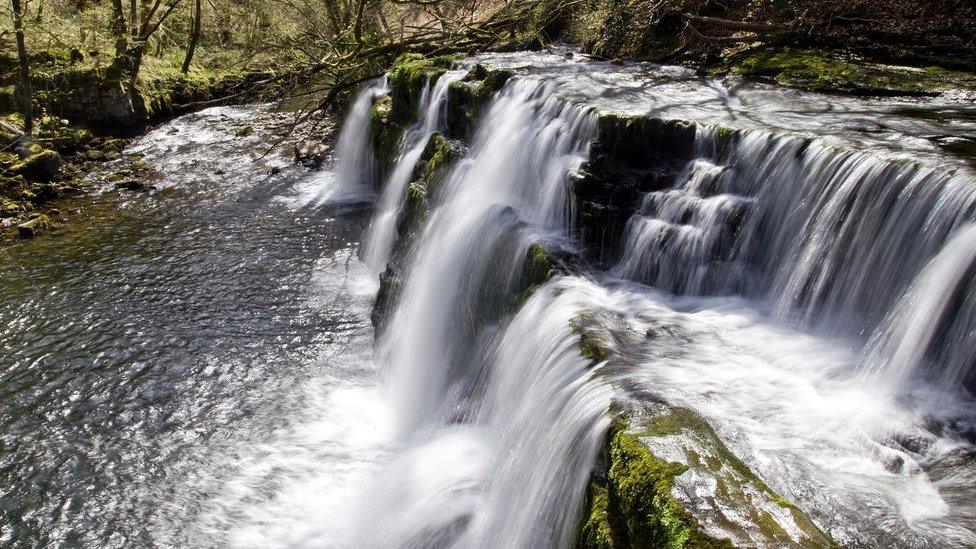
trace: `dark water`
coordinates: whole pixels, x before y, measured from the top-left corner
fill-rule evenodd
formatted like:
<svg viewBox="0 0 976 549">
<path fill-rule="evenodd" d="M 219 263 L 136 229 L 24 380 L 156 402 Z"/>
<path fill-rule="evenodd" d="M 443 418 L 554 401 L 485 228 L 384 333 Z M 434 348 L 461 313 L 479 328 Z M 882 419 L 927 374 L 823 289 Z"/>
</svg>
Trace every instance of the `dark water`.
<svg viewBox="0 0 976 549">
<path fill-rule="evenodd" d="M 266 116 L 251 109 L 219 109 L 181 119 L 147 136 L 137 148 L 161 168 L 160 190 L 144 194 L 105 192 L 94 201 L 82 200 L 85 211 L 56 233 L 0 251 L 0 547 L 147 546 L 194 543 L 185 527 L 230 467 L 216 458 L 242 442 L 268 438 L 302 404 L 301 386 L 338 370 L 363 368 L 335 358 L 354 346 L 361 355 L 369 332 L 367 295 L 342 286 L 356 269 L 355 250 L 369 211 L 351 206 L 305 206 L 295 200 L 294 183 L 309 178 L 303 170 L 286 166 L 280 174 L 270 175 L 270 165 L 285 165 L 277 154 L 255 162 L 251 157 L 270 136 L 258 127 L 255 137 L 234 138 L 235 131 Z"/>
</svg>

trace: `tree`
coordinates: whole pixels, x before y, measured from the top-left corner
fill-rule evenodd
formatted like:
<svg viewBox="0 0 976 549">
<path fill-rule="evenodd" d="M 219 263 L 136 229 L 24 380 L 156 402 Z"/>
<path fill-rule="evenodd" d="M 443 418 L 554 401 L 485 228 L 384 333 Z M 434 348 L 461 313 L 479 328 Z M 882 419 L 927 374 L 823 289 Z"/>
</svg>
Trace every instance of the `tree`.
<svg viewBox="0 0 976 549">
<path fill-rule="evenodd" d="M 30 71 L 23 26 L 23 12 L 20 0 L 12 0 L 13 18 L 13 22 L 18 52 L 18 56 L 20 69 L 21 87 L 21 106 L 24 118 L 24 134 L 28 137 L 33 133 L 32 93 L 30 79 Z"/>
<path fill-rule="evenodd" d="M 123 56 L 127 50 L 128 46 L 127 27 L 123 10 L 124 10 L 122 0 L 112 0 L 113 13 L 112 24 L 112 32 L 116 39 L 115 48 L 116 59 Z"/>
<path fill-rule="evenodd" d="M 182 72 L 187 73 L 189 69 L 196 47 L 200 37 L 201 29 L 201 0 L 195 0 L 194 16 L 188 45 L 182 67 Z"/>
</svg>

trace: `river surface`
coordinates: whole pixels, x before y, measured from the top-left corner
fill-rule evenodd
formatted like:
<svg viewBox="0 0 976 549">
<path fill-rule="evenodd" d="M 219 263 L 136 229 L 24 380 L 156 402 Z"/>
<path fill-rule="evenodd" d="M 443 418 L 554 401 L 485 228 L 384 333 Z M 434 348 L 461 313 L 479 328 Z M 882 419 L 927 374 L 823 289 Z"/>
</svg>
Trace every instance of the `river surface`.
<svg viewBox="0 0 976 549">
<path fill-rule="evenodd" d="M 163 124 L 129 147 L 159 168 L 153 192 L 118 194 L 107 185 L 68 228 L 0 250 L 0 543 L 17 547 L 569 547 L 573 543 L 581 497 L 606 429 L 611 398 L 685 406 L 705 418 L 739 458 L 843 545 L 859 547 L 966 547 L 976 544 L 976 404 L 962 385 L 972 381 L 976 304 L 971 287 L 976 201 L 971 166 L 942 152 L 939 138 L 974 134 L 972 108 L 950 97 L 919 117 L 916 102 L 831 99 L 758 85 L 698 78 L 680 69 L 594 64 L 552 55 L 513 54 L 481 58 L 499 65 L 534 64 L 508 83 L 485 110 L 464 157 L 446 176 L 410 246 L 397 248 L 397 220 L 414 166 L 432 133 L 443 129 L 447 86 L 467 73 L 460 67 L 427 87 L 396 162 L 376 197 L 367 129 L 371 97 L 386 91 L 382 79 L 361 92 L 336 143 L 338 163 L 314 172 L 292 164 L 286 146 L 265 155 L 275 115 L 260 106 L 210 109 Z M 518 284 L 534 245 L 579 253 L 571 175 L 586 164 L 599 110 L 694 119 L 694 156 L 669 188 L 645 193 L 624 230 L 619 259 L 551 280 L 526 298 Z M 601 319 L 616 358 L 595 368 L 579 353 L 579 315 Z M 370 317 L 379 276 L 393 257 L 402 276 L 383 332 L 375 339 Z M 679 477 L 675 496 L 708 507 L 713 487 Z M 742 131 L 733 148 L 718 153 L 714 123 Z"/>
<path fill-rule="evenodd" d="M 254 108 L 222 108 L 184 117 L 141 138 L 131 148 L 159 167 L 158 191 L 142 194 L 105 191 L 62 231 L 0 250 L 0 485 L 2 489 L 0 545 L 112 547 L 263 545 L 266 537 L 284 546 L 309 534 L 314 517 L 343 501 L 337 487 L 365 461 L 362 447 L 383 436 L 376 408 L 370 405 L 372 329 L 368 317 L 376 284 L 355 255 L 370 210 L 363 205 L 324 205 L 316 192 L 331 183 L 327 175 L 289 166 L 279 152 L 255 161 L 273 136 L 261 128 L 244 140 L 234 134 L 268 116 Z M 294 498 L 286 494 L 294 485 L 322 483 L 315 497 Z M 273 166 L 286 168 L 271 176 Z"/>
</svg>

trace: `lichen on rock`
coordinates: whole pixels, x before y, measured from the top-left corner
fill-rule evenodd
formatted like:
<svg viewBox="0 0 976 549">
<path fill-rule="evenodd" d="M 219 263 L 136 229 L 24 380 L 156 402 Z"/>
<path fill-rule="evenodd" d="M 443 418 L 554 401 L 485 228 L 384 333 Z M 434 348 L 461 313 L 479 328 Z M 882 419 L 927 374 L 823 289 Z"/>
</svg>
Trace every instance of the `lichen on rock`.
<svg viewBox="0 0 976 549">
<path fill-rule="evenodd" d="M 918 68 L 896 66 L 873 63 L 816 50 L 789 48 L 763 48 L 755 50 L 747 50 L 732 57 L 726 63 L 726 70 L 736 75 L 770 79 L 780 84 L 810 91 L 874 96 L 887 95 L 932 96 L 953 88 L 976 89 L 976 75 L 936 67 Z"/>
</svg>

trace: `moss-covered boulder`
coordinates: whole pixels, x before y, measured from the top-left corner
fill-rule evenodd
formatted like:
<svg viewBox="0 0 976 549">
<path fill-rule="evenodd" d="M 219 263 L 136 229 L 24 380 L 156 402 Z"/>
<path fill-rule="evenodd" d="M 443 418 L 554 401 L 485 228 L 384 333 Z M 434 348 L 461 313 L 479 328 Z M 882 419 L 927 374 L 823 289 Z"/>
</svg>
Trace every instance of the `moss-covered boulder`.
<svg viewBox="0 0 976 549">
<path fill-rule="evenodd" d="M 430 137 L 412 173 L 411 180 L 407 187 L 403 208 L 399 216 L 397 225 L 399 238 L 405 243 L 410 242 L 421 228 L 429 213 L 432 202 L 437 198 L 439 184 L 444 178 L 453 162 L 463 154 L 463 148 L 459 143 L 449 141 L 442 134 L 434 133 Z"/>
<path fill-rule="evenodd" d="M 30 239 L 35 237 L 48 228 L 51 223 L 47 215 L 34 215 L 36 216 L 18 225 L 17 226 L 17 233 L 20 238 L 25 239 Z"/>
<path fill-rule="evenodd" d="M 380 174 L 380 182 L 391 168 L 399 150 L 403 133 L 403 127 L 393 122 L 390 116 L 393 103 L 392 98 L 388 95 L 380 95 L 374 98 L 370 113 L 369 131 L 371 144 Z"/>
<path fill-rule="evenodd" d="M 55 151 L 38 147 L 34 147 L 23 160 L 10 166 L 9 171 L 15 175 L 20 175 L 30 180 L 43 182 L 50 181 L 58 176 L 62 167 L 62 163 L 61 156 Z"/>
<path fill-rule="evenodd" d="M 389 118 L 393 123 L 403 126 L 410 124 L 417 118 L 417 110 L 424 88 L 432 84 L 450 68 L 454 61 L 454 57 L 448 56 L 429 57 L 418 54 L 404 54 L 397 59 L 387 76 L 389 94 L 392 99 L 391 109 L 389 113 Z"/>
<path fill-rule="evenodd" d="M 588 489 L 586 511 L 580 523 L 579 546 L 587 548 L 637 548 L 834 547 L 835 543 L 795 506 L 774 492 L 726 447 L 707 423 L 690 409 L 661 407 L 647 419 L 615 420 L 608 435 L 600 466 Z"/>
</svg>

